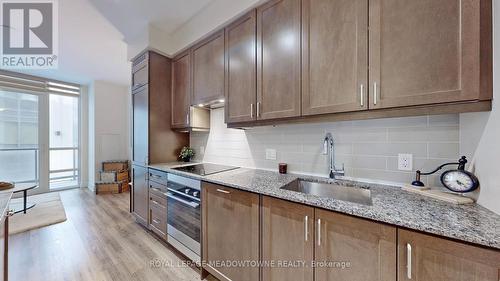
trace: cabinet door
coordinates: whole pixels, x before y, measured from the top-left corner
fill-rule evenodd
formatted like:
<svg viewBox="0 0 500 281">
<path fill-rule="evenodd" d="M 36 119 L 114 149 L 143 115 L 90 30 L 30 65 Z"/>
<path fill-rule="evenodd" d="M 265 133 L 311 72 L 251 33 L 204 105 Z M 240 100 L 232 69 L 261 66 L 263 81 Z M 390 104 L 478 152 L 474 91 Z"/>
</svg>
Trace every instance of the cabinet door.
<svg viewBox="0 0 500 281">
<path fill-rule="evenodd" d="M 140 56 L 133 61 L 132 72 L 132 81 L 131 86 L 132 90 L 134 90 L 148 84 L 149 80 L 149 63 L 148 65 L 149 57 L 149 52 L 145 52 Z"/>
<path fill-rule="evenodd" d="M 274 266 L 269 266 L 263 267 L 263 281 L 313 281 L 313 269 L 311 266 L 313 260 L 314 238 L 314 208 L 303 205 L 263 196 L 262 205 L 262 259 L 264 263 L 268 262 L 293 261 L 298 261 L 297 267 L 277 264 Z"/>
<path fill-rule="evenodd" d="M 303 0 L 302 13 L 303 17 L 302 34 L 302 115 L 309 115 L 364 110 L 368 108 L 367 80 L 368 76 L 368 0 Z"/>
<path fill-rule="evenodd" d="M 189 113 L 191 89 L 191 67 L 190 65 L 191 61 L 189 51 L 174 60 L 172 64 L 172 128 L 185 127 L 189 125 Z"/>
<path fill-rule="evenodd" d="M 479 99 L 480 59 L 480 0 L 427 0 L 411 1 L 389 0 L 370 0 L 370 27 L 370 105 L 373 109 L 472 100 Z"/>
<path fill-rule="evenodd" d="M 315 213 L 317 233 L 315 251 L 315 261 L 319 264 L 315 269 L 315 281 L 339 280 L 360 281 L 396 281 L 396 228 L 391 226 L 328 211 L 316 209 Z"/>
<path fill-rule="evenodd" d="M 149 149 L 148 151 L 149 143 L 149 111 L 148 88 L 149 87 L 145 86 L 132 93 L 133 105 L 133 163 L 144 165 L 149 165 Z"/>
<path fill-rule="evenodd" d="M 222 31 L 217 34 L 213 37 L 193 48 L 193 100 L 191 105 L 201 104 L 218 100 L 224 98 L 224 32 Z"/>
<path fill-rule="evenodd" d="M 443 281 L 496 281 L 500 280 L 500 251 L 485 249 L 464 244 L 432 236 L 400 229 L 398 231 L 398 259 L 399 263 L 398 276 L 401 281 L 407 280 L 418 281 L 436 280 Z"/>
<path fill-rule="evenodd" d="M 251 121 L 255 120 L 256 90 L 256 12 L 253 10 L 241 19 L 227 27 L 225 30 L 226 43 L 225 47 L 226 61 L 226 90 L 225 95 L 226 99 L 225 118 L 226 123 Z"/>
<path fill-rule="evenodd" d="M 212 264 L 208 264 L 206 269 L 220 280 L 249 281 L 255 281 L 259 280 L 259 267 L 247 265 L 237 266 L 225 265 L 217 263 L 228 261 L 248 261 L 259 262 L 259 195 L 237 190 L 213 184 L 203 183 L 202 200 L 203 212 L 202 210 L 203 261 Z"/>
<path fill-rule="evenodd" d="M 301 53 L 300 49 L 301 37 L 301 0 L 272 0 L 257 9 L 257 34 L 258 44 L 257 67 L 257 119 L 270 119 L 300 116 L 301 90 L 300 82 L 301 76 Z"/>
<path fill-rule="evenodd" d="M 141 166 L 133 165 L 132 169 L 133 177 L 133 213 L 137 221 L 145 226 L 148 226 L 149 204 L 149 190 L 147 180 L 147 168 Z"/>
</svg>

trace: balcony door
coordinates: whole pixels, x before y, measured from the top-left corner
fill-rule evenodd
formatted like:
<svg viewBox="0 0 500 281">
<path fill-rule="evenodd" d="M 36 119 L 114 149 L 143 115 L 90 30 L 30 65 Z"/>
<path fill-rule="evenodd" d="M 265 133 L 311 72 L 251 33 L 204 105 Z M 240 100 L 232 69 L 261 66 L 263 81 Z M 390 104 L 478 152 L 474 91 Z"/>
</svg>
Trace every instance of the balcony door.
<svg viewBox="0 0 500 281">
<path fill-rule="evenodd" d="M 36 183 L 39 187 L 29 193 L 32 194 L 77 187 L 80 185 L 80 88 L 75 85 L 49 81 L 35 80 L 4 75 L 0 71 L 0 181 L 6 181 L 18 183 Z"/>
<path fill-rule="evenodd" d="M 40 110 L 40 100 L 38 95 L 13 91 L 6 91 L 0 90 L 0 181 L 23 182 L 38 182 L 40 173 L 40 149 L 39 142 Z"/>
</svg>

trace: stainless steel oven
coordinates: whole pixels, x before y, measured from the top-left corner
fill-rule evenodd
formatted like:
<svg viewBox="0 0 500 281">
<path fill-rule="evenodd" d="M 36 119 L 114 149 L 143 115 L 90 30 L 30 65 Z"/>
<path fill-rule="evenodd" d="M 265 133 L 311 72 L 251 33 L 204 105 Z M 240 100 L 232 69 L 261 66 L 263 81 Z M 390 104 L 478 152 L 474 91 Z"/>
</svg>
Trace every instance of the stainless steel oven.
<svg viewBox="0 0 500 281">
<path fill-rule="evenodd" d="M 167 211 L 167 238 L 169 243 L 193 261 L 199 262 L 201 249 L 200 245 L 201 237 L 201 181 L 172 174 L 168 174 Z"/>
</svg>

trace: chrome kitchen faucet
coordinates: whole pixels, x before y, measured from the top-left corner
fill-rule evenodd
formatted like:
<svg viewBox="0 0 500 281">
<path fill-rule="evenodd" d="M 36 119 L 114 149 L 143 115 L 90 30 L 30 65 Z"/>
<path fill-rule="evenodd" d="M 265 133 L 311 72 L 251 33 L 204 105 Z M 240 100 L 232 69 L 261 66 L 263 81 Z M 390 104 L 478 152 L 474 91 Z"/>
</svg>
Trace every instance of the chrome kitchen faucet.
<svg viewBox="0 0 500 281">
<path fill-rule="evenodd" d="M 334 141 L 333 137 L 331 133 L 327 133 L 324 139 L 324 145 L 323 154 L 328 155 L 329 159 L 329 176 L 331 179 L 335 179 L 339 176 L 344 176 L 345 174 L 344 164 L 342 164 L 342 168 L 341 170 L 337 170 L 335 166 L 335 150 Z"/>
</svg>

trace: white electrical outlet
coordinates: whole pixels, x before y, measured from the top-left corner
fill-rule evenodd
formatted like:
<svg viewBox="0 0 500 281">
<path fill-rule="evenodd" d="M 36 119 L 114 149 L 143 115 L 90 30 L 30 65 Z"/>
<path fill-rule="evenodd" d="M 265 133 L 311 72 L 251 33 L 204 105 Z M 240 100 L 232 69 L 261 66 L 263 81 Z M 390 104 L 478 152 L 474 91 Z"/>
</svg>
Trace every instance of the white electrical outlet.
<svg viewBox="0 0 500 281">
<path fill-rule="evenodd" d="M 398 169 L 404 171 L 412 171 L 413 169 L 413 155 L 411 154 L 398 154 Z"/>
<path fill-rule="evenodd" d="M 267 160 L 276 160 L 277 158 L 277 154 L 276 149 L 266 149 L 265 151 L 266 155 L 265 155 Z"/>
</svg>

